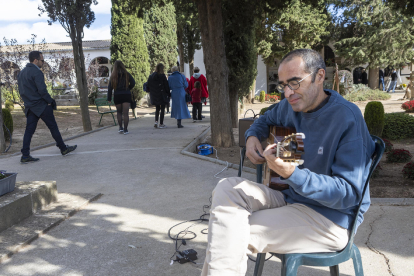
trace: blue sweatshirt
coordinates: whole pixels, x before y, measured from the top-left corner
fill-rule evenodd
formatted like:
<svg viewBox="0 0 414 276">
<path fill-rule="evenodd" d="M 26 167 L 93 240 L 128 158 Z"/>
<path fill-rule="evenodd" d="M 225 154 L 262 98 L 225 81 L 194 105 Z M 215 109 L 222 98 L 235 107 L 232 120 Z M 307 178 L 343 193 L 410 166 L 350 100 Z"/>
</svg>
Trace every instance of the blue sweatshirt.
<svg viewBox="0 0 414 276">
<path fill-rule="evenodd" d="M 255 136 L 260 140 L 267 137 L 269 133 L 269 125 L 273 125 L 295 127 L 296 131 L 304 133 L 306 137 L 304 141 L 305 152 L 302 156 L 304 164 L 296 168 L 291 176 L 284 181 L 289 185 L 289 189 L 282 191 L 286 202 L 303 204 L 313 209 L 340 226 L 350 230 L 362 195 L 364 184 L 368 176 L 371 160 L 375 145 L 371 138 L 360 110 L 356 105 L 347 101 L 335 91 L 327 90 L 331 95 L 328 102 L 320 109 L 312 113 L 294 112 L 286 98 L 258 119 L 254 123 L 245 134 L 246 141 L 249 136 Z M 370 204 L 369 187 L 366 192 L 358 219 L 357 228 L 363 220 L 363 215 L 368 209 Z"/>
</svg>

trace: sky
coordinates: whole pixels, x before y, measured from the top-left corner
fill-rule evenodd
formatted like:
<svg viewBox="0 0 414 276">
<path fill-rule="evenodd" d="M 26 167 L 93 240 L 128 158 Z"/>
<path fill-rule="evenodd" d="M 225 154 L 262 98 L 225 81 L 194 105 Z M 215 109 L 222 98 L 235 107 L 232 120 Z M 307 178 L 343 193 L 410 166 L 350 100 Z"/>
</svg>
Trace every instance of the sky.
<svg viewBox="0 0 414 276">
<path fill-rule="evenodd" d="M 48 18 L 46 14 L 39 16 L 38 6 L 43 4 L 41 0 L 0 0 L 1 5 L 0 24 L 0 44 L 4 45 L 3 38 L 12 39 L 17 39 L 18 44 L 27 44 L 27 40 L 31 39 L 31 34 L 37 34 L 36 42 L 40 43 L 43 38 L 49 43 L 54 42 L 69 42 L 71 41 L 66 32 L 59 22 L 56 22 L 51 25 L 47 23 Z M 98 0 L 98 5 L 92 5 L 92 9 L 95 13 L 95 20 L 89 29 L 84 28 L 84 41 L 89 40 L 111 39 L 110 30 L 111 16 L 110 12 L 111 6 L 111 0 Z"/>
</svg>

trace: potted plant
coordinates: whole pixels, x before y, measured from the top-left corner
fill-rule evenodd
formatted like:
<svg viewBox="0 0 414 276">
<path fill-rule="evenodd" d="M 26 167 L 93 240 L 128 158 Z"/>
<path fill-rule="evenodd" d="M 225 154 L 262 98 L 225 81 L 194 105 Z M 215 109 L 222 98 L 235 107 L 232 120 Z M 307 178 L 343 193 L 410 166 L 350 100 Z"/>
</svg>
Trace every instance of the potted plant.
<svg viewBox="0 0 414 276">
<path fill-rule="evenodd" d="M 15 187 L 17 173 L 6 173 L 6 171 L 0 171 L 0 196 L 13 191 Z"/>
</svg>

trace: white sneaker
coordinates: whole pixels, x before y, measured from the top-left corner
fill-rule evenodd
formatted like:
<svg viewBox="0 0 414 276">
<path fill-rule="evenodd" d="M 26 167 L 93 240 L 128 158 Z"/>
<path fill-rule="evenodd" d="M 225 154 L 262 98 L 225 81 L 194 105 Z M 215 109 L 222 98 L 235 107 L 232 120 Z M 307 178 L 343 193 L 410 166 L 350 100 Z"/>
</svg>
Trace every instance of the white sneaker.
<svg viewBox="0 0 414 276">
<path fill-rule="evenodd" d="M 130 133 L 128 131 L 124 131 L 123 134 L 126 135 Z"/>
<path fill-rule="evenodd" d="M 198 120 L 193 120 L 193 123 L 196 123 L 197 121 Z"/>
<path fill-rule="evenodd" d="M 161 126 L 160 124 L 158 128 L 163 129 L 167 127 L 163 124 L 161 124 Z"/>
<path fill-rule="evenodd" d="M 158 122 L 155 122 L 154 124 L 154 128 L 158 128 Z"/>
<path fill-rule="evenodd" d="M 123 129 L 119 129 L 118 132 L 118 133 L 122 133 L 124 130 Z"/>
</svg>

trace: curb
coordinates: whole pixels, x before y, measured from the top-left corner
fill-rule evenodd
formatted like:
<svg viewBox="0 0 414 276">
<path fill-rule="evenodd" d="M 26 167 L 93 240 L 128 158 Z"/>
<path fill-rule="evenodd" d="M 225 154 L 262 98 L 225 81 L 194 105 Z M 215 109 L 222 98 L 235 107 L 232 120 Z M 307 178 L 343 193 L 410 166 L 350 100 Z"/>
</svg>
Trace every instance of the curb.
<svg viewBox="0 0 414 276">
<path fill-rule="evenodd" d="M 218 159 L 196 154 L 193 152 L 196 150 L 196 146 L 201 143 L 202 140 L 209 134 L 211 130 L 211 126 L 210 126 L 204 131 L 190 143 L 181 151 L 181 154 L 189 156 L 196 158 L 225 166 L 228 166 L 228 168 L 232 168 L 238 170 L 239 170 L 239 165 L 220 160 Z M 254 174 L 256 174 L 256 169 L 251 168 L 243 167 L 242 171 Z"/>
<path fill-rule="evenodd" d="M 72 210 L 61 218 L 54 222 L 45 229 L 28 238 L 27 240 L 15 247 L 9 253 L 5 255 L 0 258 L 0 264 L 8 259 L 12 256 L 17 253 L 24 248 L 29 245 L 34 241 L 45 234 L 52 229 L 67 219 L 71 217 L 84 208 L 90 203 L 97 200 L 104 195 L 100 193 L 99 193 L 88 200 L 81 205 L 76 208 Z"/>
<path fill-rule="evenodd" d="M 386 206 L 414 206 L 414 198 L 372 198 L 371 201 L 371 205 Z"/>
</svg>

